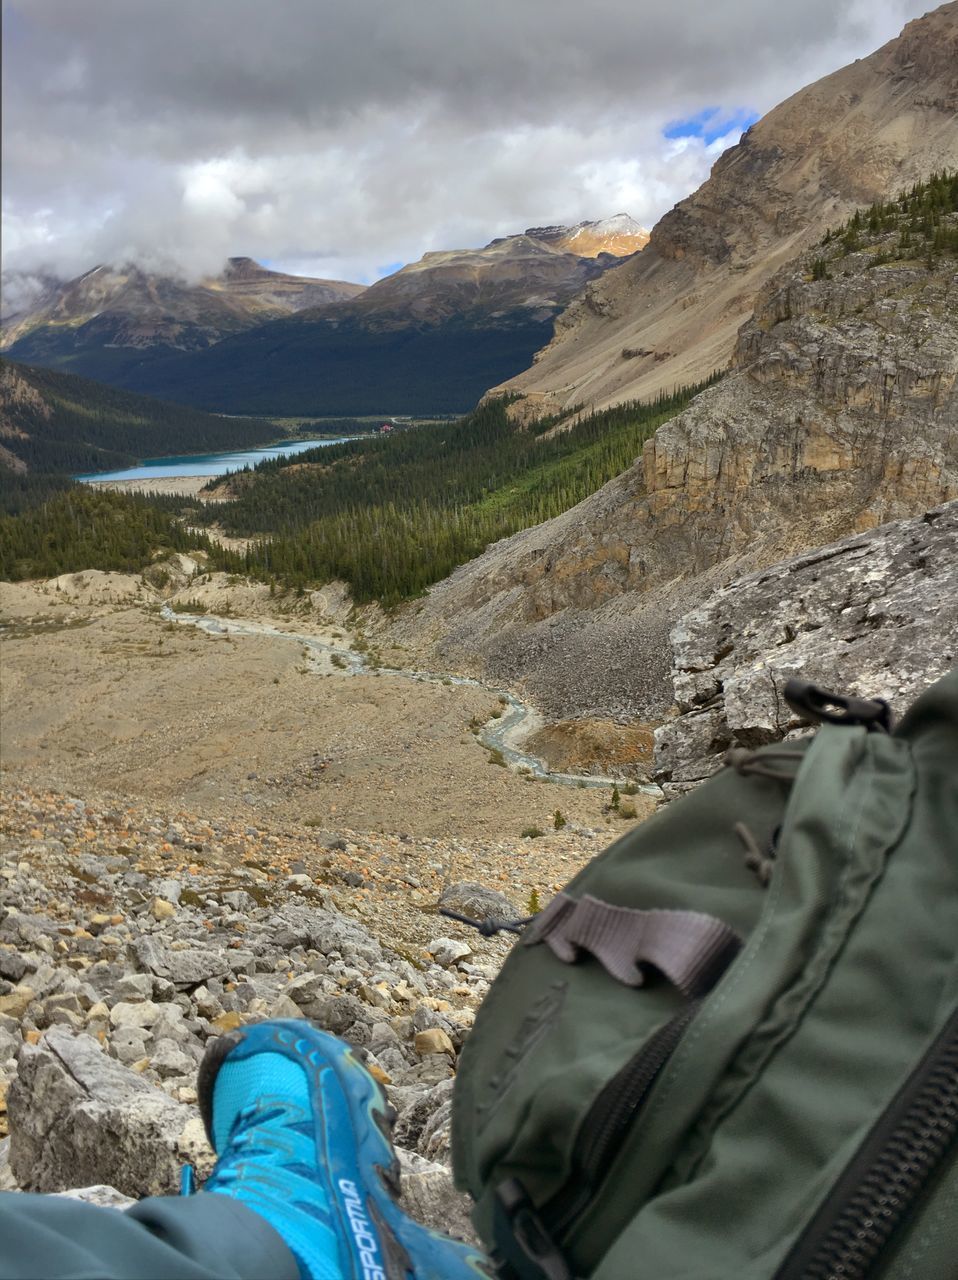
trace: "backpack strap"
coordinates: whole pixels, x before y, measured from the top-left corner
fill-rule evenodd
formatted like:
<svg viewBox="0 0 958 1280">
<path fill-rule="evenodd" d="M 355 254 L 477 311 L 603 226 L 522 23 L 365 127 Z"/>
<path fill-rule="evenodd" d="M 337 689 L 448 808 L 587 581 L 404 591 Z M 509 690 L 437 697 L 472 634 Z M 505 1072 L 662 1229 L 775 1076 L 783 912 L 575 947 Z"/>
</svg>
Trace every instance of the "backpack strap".
<svg viewBox="0 0 958 1280">
<path fill-rule="evenodd" d="M 561 892 L 527 926 L 522 936 L 523 947 L 544 942 L 562 963 L 575 963 L 585 952 L 594 956 L 611 976 L 629 987 L 641 987 L 646 979 L 639 965 L 653 965 L 685 995 L 696 999 L 711 990 L 740 950 L 743 940 L 733 929 L 712 915 L 691 911 L 657 909 L 647 910 L 619 907 L 589 895 L 577 900 Z"/>
</svg>

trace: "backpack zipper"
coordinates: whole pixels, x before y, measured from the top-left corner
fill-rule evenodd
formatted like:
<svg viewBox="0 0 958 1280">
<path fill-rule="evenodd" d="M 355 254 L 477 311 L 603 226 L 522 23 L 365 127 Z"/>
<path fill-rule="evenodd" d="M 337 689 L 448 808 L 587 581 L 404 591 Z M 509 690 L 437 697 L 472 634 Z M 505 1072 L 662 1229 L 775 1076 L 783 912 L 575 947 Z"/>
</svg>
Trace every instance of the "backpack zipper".
<svg viewBox="0 0 958 1280">
<path fill-rule="evenodd" d="M 664 1067 L 670 1059 L 701 1005 L 701 1001 L 694 1001 L 656 1031 L 646 1043 L 606 1084 L 587 1113 L 574 1148 L 572 1160 L 573 1171 L 565 1187 L 554 1195 L 539 1211 L 540 1220 L 552 1238 L 559 1240 L 570 1231 L 575 1221 L 588 1205 Z"/>
<path fill-rule="evenodd" d="M 872 1131 L 777 1273 L 774 1280 L 868 1280 L 892 1237 L 914 1207 L 958 1139 L 958 1009 Z"/>
</svg>

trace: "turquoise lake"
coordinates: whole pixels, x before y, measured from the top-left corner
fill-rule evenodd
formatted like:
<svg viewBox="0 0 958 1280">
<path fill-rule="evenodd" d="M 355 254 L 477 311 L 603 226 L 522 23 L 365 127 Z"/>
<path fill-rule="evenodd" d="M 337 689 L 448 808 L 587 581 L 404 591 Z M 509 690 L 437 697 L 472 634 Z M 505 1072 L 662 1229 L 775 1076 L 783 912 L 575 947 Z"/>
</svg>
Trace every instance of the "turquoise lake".
<svg viewBox="0 0 958 1280">
<path fill-rule="evenodd" d="M 213 477 L 252 466 L 267 459 L 294 455 L 313 448 L 332 445 L 350 437 L 284 442 L 276 445 L 239 451 L 230 451 L 203 455 L 171 456 L 145 460 L 137 466 L 115 471 L 78 475 L 73 478 L 81 482 L 106 481 L 147 480 L 170 477 L 205 476 Z"/>
</svg>

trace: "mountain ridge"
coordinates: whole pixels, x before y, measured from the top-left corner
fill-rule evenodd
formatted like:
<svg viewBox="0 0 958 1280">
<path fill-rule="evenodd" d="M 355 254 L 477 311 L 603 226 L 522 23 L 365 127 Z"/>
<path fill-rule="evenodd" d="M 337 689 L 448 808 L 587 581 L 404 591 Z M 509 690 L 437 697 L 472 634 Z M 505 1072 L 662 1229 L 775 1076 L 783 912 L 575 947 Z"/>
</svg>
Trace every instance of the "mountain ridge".
<svg viewBox="0 0 958 1280">
<path fill-rule="evenodd" d="M 29 336 L 50 328 L 89 334 L 91 325 L 102 340 L 109 336 L 115 345 L 143 348 L 159 345 L 192 350 L 214 343 L 221 337 L 304 306 L 333 303 L 357 295 L 364 287 L 344 282 L 298 277 L 270 270 L 248 258 L 230 258 L 220 275 L 192 284 L 176 277 L 149 272 L 134 264 L 117 267 L 100 264 L 69 281 L 57 282 L 48 277 L 38 307 L 5 318 L 1 345 L 7 349 L 19 344 L 22 353 Z"/>
<path fill-rule="evenodd" d="M 3 358 L 0 362 L 0 473 L 83 473 L 129 465 L 142 458 L 174 452 L 210 451 L 260 445 L 277 438 L 277 426 L 264 420 L 226 418 L 113 388 L 73 375 L 22 365 Z"/>
<path fill-rule="evenodd" d="M 352 286 L 353 295 L 313 305 L 305 294 L 296 310 L 276 315 L 276 302 L 294 289 L 296 280 L 239 258 L 215 287 L 183 296 L 167 280 L 129 273 L 137 303 L 120 315 L 86 314 L 80 324 L 69 302 L 71 291 L 95 292 L 97 272 L 122 291 L 127 282 L 101 267 L 60 289 L 61 322 L 50 303 L 42 316 L 21 320 L 19 330 L 8 326 L 7 349 L 13 358 L 85 374 L 107 383 L 216 411 L 307 415 L 469 410 L 491 384 L 521 369 L 550 335 L 553 319 L 583 286 L 643 244 L 645 233 L 625 214 L 609 220 L 541 230 L 544 239 L 525 234 L 497 239 L 479 249 L 433 251 L 368 287 Z M 252 319 L 245 295 L 251 275 L 258 315 Z M 568 238 L 581 244 L 582 254 L 563 247 Z M 141 324 L 144 295 L 150 323 Z"/>
<path fill-rule="evenodd" d="M 747 321 L 762 283 L 830 227 L 839 224 L 860 205 L 929 177 L 936 170 L 958 167 L 958 4 L 954 0 L 906 25 L 900 35 L 875 52 L 797 92 L 758 121 L 714 164 L 710 179 L 655 224 L 647 248 L 586 288 L 557 319 L 553 338 L 527 370 L 490 391 L 524 398 L 514 411 L 531 418 L 583 404 L 596 408 L 656 394 L 664 388 L 696 382 L 728 363 L 739 326 Z"/>
</svg>

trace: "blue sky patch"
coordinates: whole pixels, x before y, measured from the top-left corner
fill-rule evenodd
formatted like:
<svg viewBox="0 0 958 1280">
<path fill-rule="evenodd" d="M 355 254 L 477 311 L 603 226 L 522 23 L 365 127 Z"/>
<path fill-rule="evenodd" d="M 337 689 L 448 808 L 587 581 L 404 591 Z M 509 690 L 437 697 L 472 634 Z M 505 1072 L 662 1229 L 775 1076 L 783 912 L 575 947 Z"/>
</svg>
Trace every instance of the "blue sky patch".
<svg viewBox="0 0 958 1280">
<path fill-rule="evenodd" d="M 668 139 L 678 139 L 688 137 L 699 138 L 708 145 L 717 139 L 736 130 L 742 132 L 759 119 L 758 113 L 744 107 L 730 113 L 723 112 L 718 106 L 706 108 L 690 117 L 671 122 L 663 130 L 663 135 Z"/>
<path fill-rule="evenodd" d="M 376 267 L 376 278 L 381 279 L 393 274 L 402 268 L 405 264 L 401 261 L 397 261 L 381 265 Z"/>
</svg>

